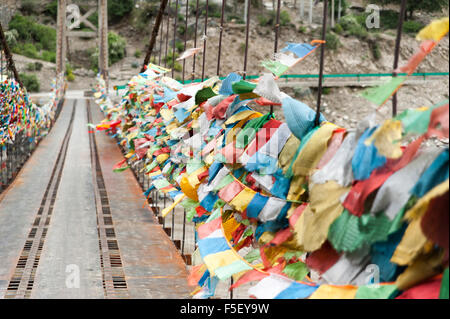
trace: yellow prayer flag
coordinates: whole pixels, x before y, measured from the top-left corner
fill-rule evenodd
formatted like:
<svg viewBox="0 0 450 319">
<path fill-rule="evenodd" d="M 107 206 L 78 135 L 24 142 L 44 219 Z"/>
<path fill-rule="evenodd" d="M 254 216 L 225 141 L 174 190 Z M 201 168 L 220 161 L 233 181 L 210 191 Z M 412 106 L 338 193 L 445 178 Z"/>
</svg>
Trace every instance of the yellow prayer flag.
<svg viewBox="0 0 450 319">
<path fill-rule="evenodd" d="M 238 195 L 234 198 L 232 200 L 229 204 L 235 208 L 237 210 L 241 212 L 245 211 L 245 210 L 249 204 L 252 200 L 256 193 L 256 192 L 251 189 L 247 187 L 245 187 L 242 191 L 238 193 Z"/>
<path fill-rule="evenodd" d="M 448 17 L 433 21 L 432 22 L 421 30 L 419 32 L 416 37 L 417 40 L 433 40 L 438 41 L 448 33 L 449 29 L 449 19 Z"/>
<path fill-rule="evenodd" d="M 358 287 L 349 285 L 345 286 L 322 285 L 307 299 L 355 299 L 356 294 Z"/>
<path fill-rule="evenodd" d="M 402 126 L 401 121 L 397 120 L 386 120 L 364 143 L 368 146 L 373 142 L 379 153 L 387 158 L 397 159 L 403 154 L 400 143 L 402 135 Z"/>
</svg>

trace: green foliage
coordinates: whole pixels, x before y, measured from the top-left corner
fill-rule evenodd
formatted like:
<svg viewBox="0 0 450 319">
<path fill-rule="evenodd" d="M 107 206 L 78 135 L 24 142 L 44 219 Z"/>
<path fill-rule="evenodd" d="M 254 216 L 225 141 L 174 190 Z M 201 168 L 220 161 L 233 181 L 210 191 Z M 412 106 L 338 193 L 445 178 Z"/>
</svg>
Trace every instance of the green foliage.
<svg viewBox="0 0 450 319">
<path fill-rule="evenodd" d="M 132 11 L 134 6 L 134 1 L 132 0 L 109 0 L 108 3 L 108 21 L 111 23 L 119 22 L 121 19 Z"/>
<path fill-rule="evenodd" d="M 48 16 L 52 18 L 55 22 L 57 18 L 57 9 L 58 5 L 57 0 L 53 0 L 46 5 L 43 13 Z"/>
<path fill-rule="evenodd" d="M 91 48 L 87 50 L 87 52 L 90 58 L 90 62 L 91 68 L 96 74 L 99 71 L 98 66 L 99 51 L 98 47 L 96 48 Z"/>
<path fill-rule="evenodd" d="M 97 11 L 93 13 L 86 19 L 95 26 L 98 27 L 98 11 Z M 80 26 L 81 28 L 86 27 L 85 24 L 81 24 Z M 86 30 L 89 31 L 91 31 L 91 29 Z"/>
<path fill-rule="evenodd" d="M 27 71 L 40 71 L 42 69 L 43 65 L 43 64 L 39 62 L 34 62 L 36 63 L 28 63 L 26 66 Z"/>
<path fill-rule="evenodd" d="M 20 9 L 21 11 L 22 12 L 29 15 L 37 15 L 39 10 L 39 2 L 36 0 L 22 0 L 21 3 Z"/>
<path fill-rule="evenodd" d="M 208 16 L 211 17 L 220 18 L 221 16 L 221 4 L 209 1 L 208 4 Z M 202 1 L 199 2 L 198 11 L 199 16 L 204 16 L 206 13 L 206 2 L 202 0 Z M 197 2 L 193 1 L 189 3 L 189 5 L 191 14 L 196 15 L 197 11 L 196 3 Z M 175 9 L 171 10 L 175 12 Z"/>
<path fill-rule="evenodd" d="M 347 35 L 354 36 L 362 40 L 364 40 L 368 38 L 368 32 L 365 26 L 365 22 L 366 16 L 364 15 L 347 15 L 343 17 L 342 17 L 339 23 L 339 24 L 342 29 Z"/>
<path fill-rule="evenodd" d="M 144 2 L 139 4 L 139 9 L 134 9 L 133 12 L 133 24 L 137 30 L 144 30 L 149 27 L 151 21 L 156 17 L 159 10 L 159 3 L 152 3 Z"/>
<path fill-rule="evenodd" d="M 142 54 L 142 51 L 138 49 L 137 49 L 134 54 L 135 59 L 136 58 L 140 58 Z"/>
<path fill-rule="evenodd" d="M 72 82 L 75 80 L 75 75 L 73 74 L 73 70 L 71 66 L 69 65 L 67 65 L 66 68 L 66 77 L 67 81 Z"/>
<path fill-rule="evenodd" d="M 39 92 L 40 90 L 40 84 L 38 79 L 36 75 L 35 74 L 31 74 L 21 73 L 19 76 L 25 88 L 30 92 Z"/>
<path fill-rule="evenodd" d="M 113 64 L 125 57 L 126 41 L 125 39 L 118 34 L 114 32 L 108 32 L 108 43 L 109 51 L 108 49 L 109 57 L 109 65 Z"/>
<path fill-rule="evenodd" d="M 350 5 L 347 0 L 341 0 L 341 17 L 346 15 L 346 13 Z M 339 11 L 339 1 L 335 1 L 334 4 L 335 8 L 334 9 L 334 11 L 337 18 Z M 328 10 L 331 15 L 331 0 L 329 0 Z"/>
<path fill-rule="evenodd" d="M 228 22 L 230 22 L 234 20 L 236 22 L 234 23 L 240 24 L 244 24 L 244 21 L 241 16 L 230 14 L 231 15 L 227 15 L 227 18 L 226 16 Z"/>
<path fill-rule="evenodd" d="M 29 71 L 35 71 L 35 64 L 33 63 L 28 63 L 26 66 L 26 70 Z"/>
<path fill-rule="evenodd" d="M 369 44 L 373 57 L 375 60 L 379 60 L 381 57 L 382 56 L 381 53 L 378 43 L 379 42 L 374 41 L 370 41 Z"/>
<path fill-rule="evenodd" d="M 273 21 L 266 15 L 261 14 L 257 16 L 258 24 L 261 26 L 266 26 Z"/>
<path fill-rule="evenodd" d="M 56 63 L 56 52 L 52 51 L 48 51 L 44 50 L 42 53 L 42 60 L 49 62 Z"/>
<path fill-rule="evenodd" d="M 29 17 L 21 16 L 23 15 L 16 14 L 11 20 L 9 24 L 9 30 L 16 30 L 18 35 L 17 40 L 21 42 L 32 43 L 41 43 L 43 50 L 56 51 L 56 30 L 51 27 L 39 24 Z"/>
<path fill-rule="evenodd" d="M 244 42 L 240 44 L 239 48 L 239 52 L 242 54 L 243 54 L 245 53 L 246 45 Z"/>
<path fill-rule="evenodd" d="M 175 45 L 178 52 L 181 53 L 184 51 L 184 42 L 180 41 L 176 41 Z"/>
<path fill-rule="evenodd" d="M 380 13 L 380 27 L 384 29 L 396 29 L 398 24 L 399 18 L 399 12 L 392 10 L 381 10 Z"/>
<path fill-rule="evenodd" d="M 420 22 L 411 20 L 407 21 L 404 21 L 403 24 L 403 32 L 415 34 L 419 32 L 425 25 Z"/>
<path fill-rule="evenodd" d="M 298 28 L 298 32 L 303 34 L 306 33 L 307 29 L 305 26 L 301 26 Z"/>
<path fill-rule="evenodd" d="M 420 10 L 428 12 L 433 12 L 440 11 L 445 8 L 449 5 L 449 0 L 409 0 L 406 4 L 406 8 L 409 20 L 413 17 L 414 11 L 420 11 Z M 401 0 L 374 0 L 374 2 L 382 5 L 391 4 L 396 4 L 400 6 Z"/>
<path fill-rule="evenodd" d="M 327 32 L 325 40 L 326 40 L 326 45 L 327 49 L 334 50 L 338 49 L 341 45 L 341 43 L 338 36 L 332 32 Z"/>
<path fill-rule="evenodd" d="M 126 41 L 123 37 L 114 32 L 108 32 L 108 62 L 109 66 L 117 62 L 125 57 Z M 86 51 L 90 57 L 90 67 L 96 74 L 99 70 L 98 61 L 99 57 L 99 48 L 91 48 Z"/>
<path fill-rule="evenodd" d="M 344 33 L 344 30 L 342 26 L 338 23 L 336 23 L 334 28 L 333 30 L 335 33 L 340 35 Z"/>
<path fill-rule="evenodd" d="M 283 9 L 280 13 L 280 25 L 282 26 L 286 26 L 290 24 L 291 20 L 288 12 L 284 10 Z"/>
<path fill-rule="evenodd" d="M 136 62 L 132 62 L 131 65 L 132 68 L 138 68 L 139 66 L 140 65 Z"/>
<path fill-rule="evenodd" d="M 4 32 L 7 44 L 8 44 L 8 46 L 12 48 L 17 45 L 18 34 L 17 30 L 13 29 L 14 30 L 11 30 Z"/>
</svg>

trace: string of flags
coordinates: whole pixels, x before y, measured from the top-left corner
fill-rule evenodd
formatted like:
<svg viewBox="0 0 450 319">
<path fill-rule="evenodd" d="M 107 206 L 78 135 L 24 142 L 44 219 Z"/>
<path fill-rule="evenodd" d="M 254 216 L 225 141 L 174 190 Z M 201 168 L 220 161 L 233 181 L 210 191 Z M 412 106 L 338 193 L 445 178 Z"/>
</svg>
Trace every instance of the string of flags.
<svg viewBox="0 0 450 319">
<path fill-rule="evenodd" d="M 202 82 L 185 85 L 165 76 L 168 70 L 149 63 L 146 71 L 131 78 L 120 103 L 114 105 L 108 100 L 101 77 L 94 97 L 106 116 L 103 122 L 94 126 L 98 131 L 105 130 L 128 150 L 124 160 L 113 168 L 118 172 L 140 163 L 153 184 L 146 192 L 147 197 L 153 188 L 171 197 L 175 202 L 165 213 L 178 204 L 185 208 L 188 220 L 196 224 L 197 249 L 188 281 L 193 287 L 193 298 L 209 298 L 214 296 L 218 281 L 234 278 L 232 289 L 251 282 L 257 282 L 248 291 L 250 296 L 256 298 L 332 298 L 355 299 L 386 298 L 448 298 L 448 249 L 449 149 L 424 140 L 449 137 L 448 100 L 426 107 L 406 110 L 394 118 L 378 124 L 373 114 L 361 121 L 355 130 L 348 130 L 329 122 L 320 114 L 320 125 L 315 126 L 315 112 L 305 104 L 290 97 L 278 89 L 275 79 L 285 67 L 277 67 L 255 81 L 245 81 L 237 73 L 231 73 L 222 81 L 215 77 Z M 437 41 L 432 46 L 422 42 L 420 50 L 433 47 L 448 31 L 448 18 L 433 22 L 419 33 L 418 40 Z M 403 83 L 397 76 L 392 84 L 379 86 L 373 94 L 365 94 L 381 104 Z M 262 105 L 281 105 L 287 122 L 278 121 L 272 113 L 262 114 L 251 108 L 254 103 Z M 285 51 L 293 52 L 299 60 L 314 50 L 311 46 L 289 43 Z M 404 69 L 411 73 L 418 64 L 416 58 Z M 281 55 L 280 61 L 293 61 Z"/>
<path fill-rule="evenodd" d="M 12 78 L 8 78 L 0 82 L 0 147 L 14 143 L 16 136 L 21 132 L 25 132 L 27 137 L 36 139 L 40 139 L 47 134 L 55 115 L 56 107 L 62 88 L 55 79 L 52 83 L 52 90 L 49 101 L 44 106 L 38 106 L 32 102 L 26 90 L 20 86 L 16 80 Z"/>
</svg>

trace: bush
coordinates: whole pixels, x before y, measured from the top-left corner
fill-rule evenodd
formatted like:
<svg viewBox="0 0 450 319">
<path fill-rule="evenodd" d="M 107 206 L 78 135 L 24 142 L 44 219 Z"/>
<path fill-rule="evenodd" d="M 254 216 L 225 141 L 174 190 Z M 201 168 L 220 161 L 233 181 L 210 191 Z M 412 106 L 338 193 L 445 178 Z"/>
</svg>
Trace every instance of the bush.
<svg viewBox="0 0 450 319">
<path fill-rule="evenodd" d="M 267 26 L 268 24 L 272 22 L 270 18 L 265 15 L 259 15 L 257 16 L 258 22 L 258 24 L 261 26 Z"/>
<path fill-rule="evenodd" d="M 28 63 L 26 66 L 26 70 L 29 71 L 35 71 L 35 64 L 33 63 Z"/>
<path fill-rule="evenodd" d="M 221 5 L 218 5 L 220 4 L 209 1 L 208 4 L 208 15 L 209 17 L 213 17 L 220 18 L 221 16 Z M 206 3 L 204 0 L 199 2 L 198 11 L 199 9 L 199 17 L 204 16 L 206 13 Z M 190 10 L 189 11 L 194 15 L 196 15 L 197 9 L 195 0 L 189 3 Z M 171 10 L 175 12 L 175 9 Z"/>
<path fill-rule="evenodd" d="M 40 84 L 38 79 L 36 75 L 34 74 L 29 75 L 31 74 L 22 73 L 21 75 L 20 73 L 20 78 L 22 82 L 22 83 L 27 90 L 27 91 L 32 92 L 39 92 L 40 90 Z"/>
<path fill-rule="evenodd" d="M 140 58 L 142 54 L 142 51 L 138 49 L 137 49 L 134 54 L 135 59 L 136 58 Z"/>
<path fill-rule="evenodd" d="M 362 40 L 367 39 L 368 35 L 368 31 L 365 27 L 365 15 L 349 15 L 342 17 L 339 23 L 339 24 L 343 31 L 345 31 L 348 35 L 355 36 Z"/>
<path fill-rule="evenodd" d="M 280 25 L 282 26 L 286 26 L 290 24 L 290 22 L 291 22 L 289 13 L 286 11 L 284 10 L 280 12 Z"/>
<path fill-rule="evenodd" d="M 343 27 L 338 23 L 336 23 L 334 28 L 333 30 L 336 34 L 340 34 L 339 35 L 343 33 L 344 31 Z"/>
<path fill-rule="evenodd" d="M 337 35 L 331 32 L 327 32 L 326 37 L 326 47 L 331 50 L 335 50 L 339 48 L 341 44 Z"/>
<path fill-rule="evenodd" d="M 22 54 L 28 57 L 36 59 L 40 57 L 40 56 L 35 46 L 31 43 L 24 43 L 26 44 L 22 45 Z"/>
<path fill-rule="evenodd" d="M 42 53 L 42 60 L 49 62 L 56 63 L 56 52 L 52 52 L 45 50 Z"/>
<path fill-rule="evenodd" d="M 45 9 L 43 13 L 48 16 L 52 18 L 55 22 L 57 18 L 57 11 L 58 5 L 57 0 L 53 0 L 45 6 Z"/>
<path fill-rule="evenodd" d="M 389 10 L 381 10 L 380 13 L 380 27 L 384 28 L 385 29 L 396 29 L 398 24 L 399 17 L 399 13 L 397 11 Z"/>
<path fill-rule="evenodd" d="M 132 0 L 109 0 L 108 3 L 108 18 L 109 22 L 118 22 L 125 16 L 131 12 L 134 6 L 134 1 Z"/>
<path fill-rule="evenodd" d="M 305 26 L 300 26 L 298 30 L 299 33 L 304 33 L 302 34 L 306 33 L 307 29 Z"/>
<path fill-rule="evenodd" d="M 184 51 L 184 42 L 180 41 L 176 41 L 175 45 L 178 52 L 181 53 Z"/>
<path fill-rule="evenodd" d="M 119 61 L 125 57 L 126 44 L 126 40 L 118 34 L 114 32 L 108 32 L 108 43 L 109 51 L 108 49 L 109 57 L 109 65 L 113 64 Z"/>
<path fill-rule="evenodd" d="M 17 39 L 21 42 L 25 42 L 40 43 L 40 44 L 44 50 L 56 51 L 56 30 L 51 27 L 39 24 L 29 17 L 24 16 L 16 14 L 11 20 L 9 24 L 9 30 L 16 30 L 18 35 Z"/>
<path fill-rule="evenodd" d="M 369 44 L 373 57 L 375 60 L 379 60 L 381 57 L 381 52 L 378 43 L 375 41 L 370 41 Z"/>
<path fill-rule="evenodd" d="M 39 62 L 35 62 L 34 65 L 36 71 L 41 71 L 43 66 L 43 64 Z"/>
<path fill-rule="evenodd" d="M 7 44 L 8 44 L 8 46 L 12 48 L 17 45 L 18 34 L 17 30 L 14 29 L 9 31 L 4 32 Z"/>
<path fill-rule="evenodd" d="M 38 13 L 39 5 L 38 1 L 34 0 L 22 0 L 20 10 L 25 13 L 29 15 L 37 15 Z"/>
<path fill-rule="evenodd" d="M 421 22 L 410 20 L 408 21 L 404 21 L 403 24 L 403 32 L 409 33 L 413 33 L 414 34 L 419 32 L 424 26 Z"/>
</svg>

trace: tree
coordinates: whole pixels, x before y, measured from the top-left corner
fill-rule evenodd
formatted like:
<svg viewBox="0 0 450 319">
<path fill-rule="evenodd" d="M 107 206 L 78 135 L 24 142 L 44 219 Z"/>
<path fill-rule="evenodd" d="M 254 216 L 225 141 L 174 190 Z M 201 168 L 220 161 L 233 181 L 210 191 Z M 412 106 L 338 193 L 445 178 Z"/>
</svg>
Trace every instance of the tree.
<svg viewBox="0 0 450 319">
<path fill-rule="evenodd" d="M 449 5 L 449 0 L 408 0 L 407 3 L 406 14 L 405 18 L 412 19 L 414 11 L 422 10 L 428 12 L 435 12 L 441 10 Z M 371 0 L 382 5 L 391 4 L 396 4 L 400 5 L 402 0 Z"/>
</svg>

